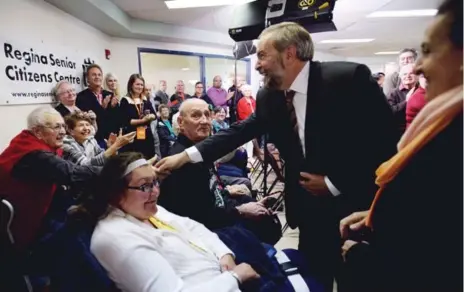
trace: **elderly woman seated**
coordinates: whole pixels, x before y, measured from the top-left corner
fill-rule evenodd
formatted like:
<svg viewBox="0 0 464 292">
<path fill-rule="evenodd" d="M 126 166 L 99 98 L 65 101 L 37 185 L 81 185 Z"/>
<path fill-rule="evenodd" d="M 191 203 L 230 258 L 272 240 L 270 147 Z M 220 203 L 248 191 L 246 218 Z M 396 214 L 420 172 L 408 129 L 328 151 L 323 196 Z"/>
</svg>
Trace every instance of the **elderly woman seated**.
<svg viewBox="0 0 464 292">
<path fill-rule="evenodd" d="M 187 218 L 178 216 L 157 205 L 159 190 L 153 167 L 140 154 L 127 152 L 110 158 L 104 166 L 93 198 L 79 207 L 97 222 L 91 241 L 91 251 L 106 270 L 118 288 L 124 291 L 142 292 L 147 291 L 200 291 L 205 292 L 209 291 L 220 292 L 239 291 L 239 285 L 260 276 L 247 264 L 235 265 L 233 252 L 213 233 L 200 224 Z"/>
<path fill-rule="evenodd" d="M 92 130 L 91 120 L 88 114 L 80 111 L 76 111 L 66 116 L 65 118 L 68 134 L 64 139 L 63 152 L 64 150 L 64 158 L 79 165 L 103 166 L 106 160 L 117 152 L 121 148 L 134 140 L 136 132 L 132 132 L 125 135 L 120 133 L 118 137 L 114 134 L 110 134 L 107 144 L 108 148 L 104 150 L 100 147 L 93 135 Z"/>
</svg>

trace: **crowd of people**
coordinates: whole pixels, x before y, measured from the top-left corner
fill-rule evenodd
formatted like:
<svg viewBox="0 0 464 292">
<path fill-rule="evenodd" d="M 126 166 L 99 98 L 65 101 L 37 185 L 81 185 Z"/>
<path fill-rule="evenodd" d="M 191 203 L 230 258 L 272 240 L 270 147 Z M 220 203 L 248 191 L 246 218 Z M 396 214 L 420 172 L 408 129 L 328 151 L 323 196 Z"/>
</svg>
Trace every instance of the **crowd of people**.
<svg viewBox="0 0 464 292">
<path fill-rule="evenodd" d="M 17 284 L 17 274 L 30 277 L 34 291 L 192 291 L 263 291 L 331 291 L 335 278 L 340 291 L 462 291 L 463 141 L 463 91 L 462 0 L 445 0 L 425 33 L 420 55 L 412 48 L 400 51 L 398 72 L 372 74 L 365 65 L 346 62 L 318 62 L 313 60 L 314 48 L 310 34 L 298 24 L 286 22 L 267 27 L 259 37 L 256 68 L 264 77 L 264 85 L 254 99 L 250 85 L 238 79 L 229 90 L 223 89 L 221 76 L 214 77 L 211 89 L 197 81 L 193 95 L 186 94 L 183 81 L 177 81 L 175 93 L 168 96 L 166 81 L 160 81 L 158 90 L 149 86 L 140 74 L 130 75 L 125 95 L 121 94 L 118 79 L 111 73 L 104 75 L 101 67 L 93 63 L 86 70 L 87 88 L 77 94 L 71 84 L 61 80 L 53 90 L 59 105 L 36 108 L 27 116 L 27 129 L 20 132 L 0 155 L 0 180 L 2 197 L 14 207 L 14 218 L 11 224 L 12 249 L 2 248 L 3 259 L 1 288 Z M 250 141 L 265 135 L 276 147 L 284 165 L 286 218 L 290 227 L 299 227 L 299 247 L 304 263 L 298 265 L 272 246 L 281 238 L 281 223 L 271 208 L 273 196 L 258 199 L 252 195 L 248 161 L 253 152 Z"/>
</svg>

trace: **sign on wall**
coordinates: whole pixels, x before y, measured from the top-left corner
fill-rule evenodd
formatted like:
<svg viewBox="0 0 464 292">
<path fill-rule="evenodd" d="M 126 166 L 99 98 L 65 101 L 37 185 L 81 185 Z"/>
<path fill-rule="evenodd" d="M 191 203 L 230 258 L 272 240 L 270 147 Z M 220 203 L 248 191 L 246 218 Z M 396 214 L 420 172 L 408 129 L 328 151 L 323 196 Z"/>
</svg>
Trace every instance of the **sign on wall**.
<svg viewBox="0 0 464 292">
<path fill-rule="evenodd" d="M 53 87 L 61 80 L 66 80 L 72 84 L 77 91 L 84 89 L 86 84 L 84 73 L 87 66 L 95 62 L 95 59 L 88 55 L 85 55 L 72 48 L 61 48 L 56 46 L 34 45 L 26 45 L 22 43 L 0 39 L 1 48 L 0 63 L 0 87 L 2 91 L 0 94 L 0 105 L 48 103 L 54 102 L 52 91 Z"/>
</svg>

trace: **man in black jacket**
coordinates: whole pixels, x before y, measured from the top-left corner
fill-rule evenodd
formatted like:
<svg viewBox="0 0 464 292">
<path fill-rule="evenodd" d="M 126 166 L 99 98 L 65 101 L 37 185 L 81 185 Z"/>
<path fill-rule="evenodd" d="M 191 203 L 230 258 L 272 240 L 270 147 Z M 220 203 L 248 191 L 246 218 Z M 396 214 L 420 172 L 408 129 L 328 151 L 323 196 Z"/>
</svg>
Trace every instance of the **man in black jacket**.
<svg viewBox="0 0 464 292">
<path fill-rule="evenodd" d="M 0 155 L 0 184 L 2 188 L 2 197 L 11 203 L 14 209 L 14 219 L 11 225 L 11 230 L 15 245 L 15 250 L 28 255 L 27 260 L 30 265 L 36 264 L 39 269 L 39 273 L 52 268 L 58 255 L 57 250 L 61 249 L 60 232 L 65 222 L 68 208 L 75 203 L 75 196 L 82 188 L 91 185 L 91 181 L 97 177 L 99 169 L 93 167 L 76 165 L 61 158 L 63 139 L 66 133 L 63 119 L 59 112 L 49 106 L 36 109 L 27 117 L 28 129 L 21 132 L 11 140 L 10 144 Z M 2 260 L 8 256 L 3 253 L 6 249 L 2 251 Z M 63 189 L 62 185 L 68 186 Z M 41 291 L 39 287 L 34 287 Z"/>
<path fill-rule="evenodd" d="M 77 95 L 76 104 L 79 109 L 86 112 L 91 111 L 95 113 L 97 118 L 97 123 L 98 129 L 95 137 L 101 146 L 105 147 L 104 139 L 107 139 L 110 133 L 118 133 L 120 124 L 118 117 L 119 102 L 112 92 L 107 91 L 102 88 L 103 73 L 101 67 L 96 64 L 92 64 L 87 69 L 87 79 L 89 84 L 88 88 L 82 91 Z"/>
<path fill-rule="evenodd" d="M 250 140 L 266 133 L 279 149 L 281 157 L 285 160 L 285 197 L 287 221 L 292 228 L 300 227 L 299 248 L 306 256 L 315 277 L 326 285 L 327 291 L 332 291 L 333 277 L 339 272 L 341 240 L 338 230 L 338 222 L 345 216 L 357 210 L 363 210 L 370 205 L 376 188 L 374 178 L 377 167 L 394 153 L 394 126 L 392 112 L 383 94 L 366 66 L 348 62 L 313 62 L 314 47 L 309 33 L 298 24 L 286 22 L 272 26 L 263 31 L 259 39 L 256 68 L 265 78 L 266 87 L 258 92 L 256 111 L 246 120 L 220 132 L 179 154 L 160 161 L 156 166 L 161 176 L 189 162 L 211 162 Z"/>
<path fill-rule="evenodd" d="M 264 206 L 264 202 L 254 202 L 250 199 L 247 203 L 239 205 L 228 204 L 227 200 L 211 190 L 213 163 L 198 163 L 196 164 L 188 164 L 175 171 L 162 182 L 159 200 L 160 205 L 179 215 L 188 217 L 201 223 L 210 229 L 216 229 L 242 223 L 247 227 L 251 226 L 246 219 L 252 219 L 258 224 L 271 214 Z M 187 99 L 180 107 L 179 123 L 180 133 L 177 140 L 169 151 L 171 155 L 183 152 L 187 148 L 205 139 L 210 135 L 211 127 L 210 111 L 206 102 L 199 99 Z M 254 233 L 257 228 L 251 228 Z M 256 234 L 261 238 L 260 234 Z"/>
</svg>

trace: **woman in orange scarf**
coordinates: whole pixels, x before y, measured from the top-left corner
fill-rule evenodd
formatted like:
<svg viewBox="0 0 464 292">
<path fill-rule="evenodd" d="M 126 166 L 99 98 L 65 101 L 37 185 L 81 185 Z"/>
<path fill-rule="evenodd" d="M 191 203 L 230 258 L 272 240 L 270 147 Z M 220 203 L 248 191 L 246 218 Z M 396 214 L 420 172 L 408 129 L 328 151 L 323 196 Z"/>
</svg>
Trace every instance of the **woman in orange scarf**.
<svg viewBox="0 0 464 292">
<path fill-rule="evenodd" d="M 427 103 L 407 130 L 398 144 L 398 153 L 378 168 L 376 183 L 379 189 L 369 211 L 354 213 L 340 222 L 340 230 L 342 237 L 346 240 L 342 250 L 346 265 L 347 289 L 353 291 L 463 291 L 462 271 L 463 257 L 463 59 L 463 0 L 445 0 L 433 22 L 426 32 L 424 41 L 421 46 L 423 55 L 416 65 L 416 74 L 424 74 L 428 82 L 428 89 L 426 95 Z"/>
</svg>

